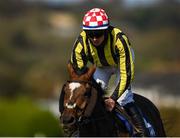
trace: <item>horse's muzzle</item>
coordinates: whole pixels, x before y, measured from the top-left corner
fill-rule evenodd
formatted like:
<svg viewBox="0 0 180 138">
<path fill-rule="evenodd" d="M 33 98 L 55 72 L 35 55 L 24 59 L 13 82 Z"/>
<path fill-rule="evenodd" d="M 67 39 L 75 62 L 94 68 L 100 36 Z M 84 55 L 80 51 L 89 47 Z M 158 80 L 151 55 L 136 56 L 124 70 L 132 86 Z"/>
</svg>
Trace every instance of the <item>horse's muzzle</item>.
<svg viewBox="0 0 180 138">
<path fill-rule="evenodd" d="M 74 116 L 66 116 L 62 115 L 60 118 L 60 120 L 62 124 L 67 126 L 71 126 L 75 124 L 76 120 Z"/>
</svg>

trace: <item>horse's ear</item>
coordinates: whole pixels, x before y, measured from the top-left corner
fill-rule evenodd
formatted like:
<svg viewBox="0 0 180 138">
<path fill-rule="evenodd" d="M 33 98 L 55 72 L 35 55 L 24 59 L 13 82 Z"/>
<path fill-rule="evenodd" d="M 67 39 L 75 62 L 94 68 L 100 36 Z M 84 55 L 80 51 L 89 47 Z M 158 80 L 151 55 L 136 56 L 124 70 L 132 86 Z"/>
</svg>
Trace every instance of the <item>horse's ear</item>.
<svg viewBox="0 0 180 138">
<path fill-rule="evenodd" d="M 96 69 L 96 66 L 94 65 L 90 67 L 87 73 L 89 80 L 95 71 Z"/>
</svg>

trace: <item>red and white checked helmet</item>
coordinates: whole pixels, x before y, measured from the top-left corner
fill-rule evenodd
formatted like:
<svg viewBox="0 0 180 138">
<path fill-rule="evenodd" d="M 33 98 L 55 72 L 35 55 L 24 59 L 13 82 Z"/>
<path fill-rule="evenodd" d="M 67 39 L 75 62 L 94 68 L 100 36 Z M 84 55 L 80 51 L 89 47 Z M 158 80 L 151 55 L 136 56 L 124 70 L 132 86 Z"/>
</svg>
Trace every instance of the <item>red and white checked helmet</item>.
<svg viewBox="0 0 180 138">
<path fill-rule="evenodd" d="M 103 9 L 99 8 L 94 8 L 92 9 L 86 13 L 83 19 L 83 29 L 86 30 L 98 30 L 107 29 L 109 25 L 109 20 L 107 15 Z"/>
</svg>

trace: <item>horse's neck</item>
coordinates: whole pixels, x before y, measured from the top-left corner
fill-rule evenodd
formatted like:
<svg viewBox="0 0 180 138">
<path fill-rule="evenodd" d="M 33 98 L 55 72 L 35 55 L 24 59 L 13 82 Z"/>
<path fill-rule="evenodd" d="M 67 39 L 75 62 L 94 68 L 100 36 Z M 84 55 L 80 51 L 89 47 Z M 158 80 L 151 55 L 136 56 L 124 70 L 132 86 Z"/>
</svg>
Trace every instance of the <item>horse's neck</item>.
<svg viewBox="0 0 180 138">
<path fill-rule="evenodd" d="M 103 93 L 104 95 L 104 91 L 101 87 L 100 84 L 97 83 L 96 80 L 94 80 L 93 78 L 91 79 L 92 85 L 98 92 L 98 96 L 101 97 L 102 97 Z"/>
<path fill-rule="evenodd" d="M 93 115 L 98 116 L 103 116 L 108 113 L 107 112 L 107 111 L 104 104 L 103 93 L 103 91 L 99 84 L 96 83 L 96 81 L 94 85 L 93 83 L 93 87 L 96 89 L 97 93 L 97 98 L 95 106 L 93 111 Z"/>
</svg>

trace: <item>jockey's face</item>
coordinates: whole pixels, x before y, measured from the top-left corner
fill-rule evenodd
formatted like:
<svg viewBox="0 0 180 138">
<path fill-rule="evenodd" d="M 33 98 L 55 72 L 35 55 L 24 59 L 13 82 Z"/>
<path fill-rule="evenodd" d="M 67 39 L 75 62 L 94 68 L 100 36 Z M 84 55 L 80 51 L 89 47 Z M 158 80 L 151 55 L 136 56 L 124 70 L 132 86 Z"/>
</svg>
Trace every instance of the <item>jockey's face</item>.
<svg viewBox="0 0 180 138">
<path fill-rule="evenodd" d="M 93 45 L 96 46 L 100 46 L 104 40 L 104 35 L 102 35 L 102 36 L 98 38 L 94 37 L 95 38 L 89 38 Z"/>
<path fill-rule="evenodd" d="M 105 36 L 104 38 L 105 30 L 94 30 L 96 31 L 90 30 L 90 31 L 86 31 L 86 33 L 88 37 L 94 46 L 97 46 L 101 45 L 104 40 Z"/>
</svg>

